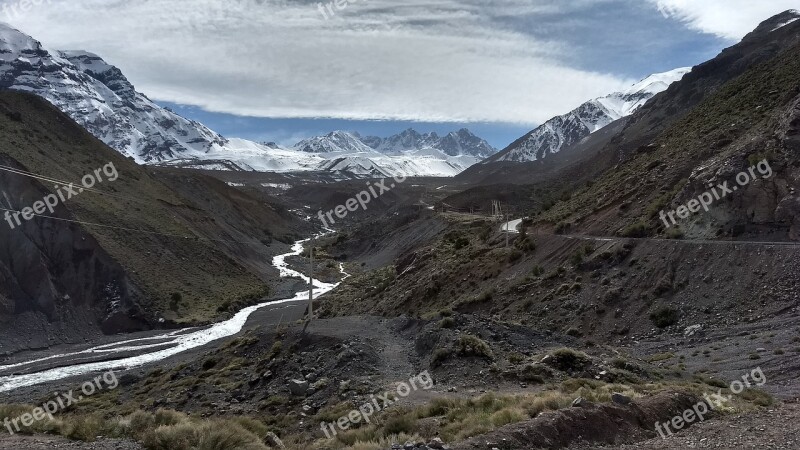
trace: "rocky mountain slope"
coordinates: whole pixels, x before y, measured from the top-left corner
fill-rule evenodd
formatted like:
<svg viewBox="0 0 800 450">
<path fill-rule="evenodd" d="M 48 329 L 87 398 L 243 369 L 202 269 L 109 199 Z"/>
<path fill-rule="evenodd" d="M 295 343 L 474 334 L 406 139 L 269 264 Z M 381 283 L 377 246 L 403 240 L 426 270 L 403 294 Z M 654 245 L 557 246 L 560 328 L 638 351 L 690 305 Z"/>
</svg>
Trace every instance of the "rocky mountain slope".
<svg viewBox="0 0 800 450">
<path fill-rule="evenodd" d="M 679 68 L 667 72 L 650 75 L 625 91 L 613 93 L 607 96 L 588 101 L 569 113 L 551 119 L 513 143 L 496 155 L 488 159 L 484 163 L 502 161 L 525 162 L 541 160 L 566 148 L 621 118 L 629 116 L 639 110 L 652 97 L 668 88 L 670 84 L 681 79 L 692 68 Z"/>
<path fill-rule="evenodd" d="M 799 163 L 797 133 L 800 96 L 800 23 L 789 21 L 800 16 L 797 12 L 786 12 L 764 22 L 738 44 L 725 50 L 714 59 L 698 66 L 682 80 L 644 106 L 616 136 L 596 150 L 595 156 L 563 171 L 562 176 L 573 181 L 576 187 L 569 198 L 542 214 L 540 220 L 554 225 L 560 223 L 602 234 L 622 233 L 653 234 L 669 231 L 695 237 L 713 238 L 719 236 L 757 235 L 773 239 L 797 239 L 797 168 Z M 711 205 L 708 212 L 693 214 L 677 227 L 666 227 L 659 216 L 661 210 L 671 211 L 723 183 L 737 188 Z M 769 176 L 759 174 L 749 183 L 737 184 L 736 176 L 759 162 L 766 161 L 772 169 Z M 592 180 L 591 187 L 580 184 Z"/>
<path fill-rule="evenodd" d="M 100 140 L 139 163 L 222 170 L 289 171 L 330 171 L 342 178 L 373 176 L 452 176 L 497 151 L 465 129 L 440 138 L 434 134 L 420 135 L 410 130 L 405 134 L 384 139 L 375 137 L 366 138 L 374 147 L 364 143 L 359 136 L 344 132 L 335 132 L 303 141 L 290 149 L 238 139 L 226 139 L 198 122 L 186 119 L 166 108 L 161 107 L 137 91 L 118 68 L 109 64 L 97 55 L 83 51 L 55 51 L 44 48 L 40 42 L 0 22 L 0 88 L 31 92 L 41 96 L 67 114 Z"/>
</svg>

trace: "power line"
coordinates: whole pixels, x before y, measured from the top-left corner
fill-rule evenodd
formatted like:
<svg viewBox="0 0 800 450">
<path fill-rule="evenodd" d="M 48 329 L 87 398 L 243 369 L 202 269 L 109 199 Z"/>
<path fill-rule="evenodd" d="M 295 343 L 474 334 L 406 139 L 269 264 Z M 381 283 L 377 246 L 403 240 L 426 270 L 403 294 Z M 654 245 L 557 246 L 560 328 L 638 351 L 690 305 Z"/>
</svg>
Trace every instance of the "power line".
<svg viewBox="0 0 800 450">
<path fill-rule="evenodd" d="M 120 230 L 134 232 L 177 238 L 200 241 L 221 242 L 263 246 L 263 243 L 254 241 L 250 242 L 234 240 L 201 237 L 151 231 L 101 224 L 81 221 L 37 214 L 33 213 L 32 216 L 60 221 L 75 223 L 89 226 L 93 226 Z M 23 214 L 19 211 L 0 207 L 0 210 L 10 212 Z"/>
<path fill-rule="evenodd" d="M 0 165 L 0 170 L 40 180 L 63 185 L 70 185 L 77 184 L 79 183 L 65 181 L 50 177 L 6 166 Z M 87 187 L 86 188 L 81 182 L 79 185 L 79 189 L 113 197 L 114 197 L 150 204 L 144 200 L 117 194 L 114 194 L 96 189 Z"/>
<path fill-rule="evenodd" d="M 263 246 L 264 244 L 260 242 L 254 241 L 249 242 L 229 239 L 209 238 L 151 231 L 94 223 L 81 221 L 50 216 L 33 213 L 32 216 L 48 219 L 74 223 L 85 225 L 154 235 L 200 241 L 232 243 L 248 245 L 254 245 Z M 0 170 L 4 170 L 8 172 L 41 180 L 64 185 L 75 184 L 47 176 L 11 167 L 0 165 Z M 136 201 L 151 205 L 151 203 L 141 199 L 120 195 L 110 193 L 91 188 L 87 188 L 81 185 L 81 188 L 103 195 Z M 23 214 L 19 211 L 0 207 L 0 210 L 9 212 Z"/>
</svg>

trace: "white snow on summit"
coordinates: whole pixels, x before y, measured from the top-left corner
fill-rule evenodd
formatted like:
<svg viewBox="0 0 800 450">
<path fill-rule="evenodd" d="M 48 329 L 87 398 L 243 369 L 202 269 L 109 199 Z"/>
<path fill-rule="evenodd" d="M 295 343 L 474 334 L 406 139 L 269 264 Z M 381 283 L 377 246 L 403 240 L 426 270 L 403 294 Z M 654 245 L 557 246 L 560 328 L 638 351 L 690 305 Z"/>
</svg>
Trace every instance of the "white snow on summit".
<svg viewBox="0 0 800 450">
<path fill-rule="evenodd" d="M 793 9 L 786 12 L 788 13 L 796 16 L 798 16 L 781 23 L 773 29 L 770 31 L 775 31 L 788 25 L 800 19 L 800 11 Z"/>
<path fill-rule="evenodd" d="M 421 135 L 411 129 L 386 139 L 375 137 L 363 138 L 357 134 L 339 131 L 305 140 L 290 148 L 238 139 L 227 139 L 195 121 L 187 119 L 156 104 L 135 89 L 118 68 L 108 63 L 94 53 L 83 51 L 55 51 L 44 48 L 40 42 L 5 24 L 0 23 L 0 87 L 34 93 L 46 99 L 112 148 L 142 164 L 160 164 L 221 170 L 292 172 L 297 171 L 329 171 L 343 178 L 377 176 L 453 176 L 497 151 L 488 144 L 465 129 L 440 137 L 434 133 Z"/>
<path fill-rule="evenodd" d="M 493 157 L 483 162 L 510 161 L 520 162 L 540 160 L 558 152 L 563 148 L 572 145 L 617 120 L 633 114 L 655 95 L 665 90 L 674 82 L 679 80 L 686 74 L 690 72 L 692 68 L 679 68 L 667 72 L 650 75 L 624 91 L 613 93 L 607 96 L 588 101 L 569 113 L 555 117 L 549 120 Z"/>
</svg>

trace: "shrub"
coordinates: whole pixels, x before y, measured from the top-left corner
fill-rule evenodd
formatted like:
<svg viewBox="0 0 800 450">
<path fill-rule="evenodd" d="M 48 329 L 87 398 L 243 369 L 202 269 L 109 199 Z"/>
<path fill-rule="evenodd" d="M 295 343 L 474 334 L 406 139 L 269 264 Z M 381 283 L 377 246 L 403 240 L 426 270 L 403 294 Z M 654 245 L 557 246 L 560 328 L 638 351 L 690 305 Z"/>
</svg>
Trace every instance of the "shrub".
<svg viewBox="0 0 800 450">
<path fill-rule="evenodd" d="M 155 426 L 155 419 L 153 415 L 143 411 L 137 411 L 126 418 L 126 420 L 130 435 L 137 436 L 143 435 L 147 431 L 153 429 Z"/>
<path fill-rule="evenodd" d="M 592 364 L 591 358 L 584 353 L 567 348 L 562 348 L 550 353 L 542 362 L 563 372 L 571 372 L 584 370 Z"/>
<path fill-rule="evenodd" d="M 202 364 L 202 369 L 207 371 L 211 369 L 216 366 L 217 362 L 214 358 L 207 358 Z"/>
<path fill-rule="evenodd" d="M 183 425 L 173 426 L 161 426 L 146 433 L 142 439 L 142 443 L 147 450 L 192 450 L 198 439 L 197 434 L 197 427 L 188 423 Z"/>
<path fill-rule="evenodd" d="M 439 322 L 439 327 L 445 329 L 451 329 L 455 327 L 455 320 L 451 317 L 446 317 Z"/>
<path fill-rule="evenodd" d="M 519 353 L 514 352 L 510 354 L 508 358 L 510 363 L 514 364 L 518 364 L 524 361 L 525 360 L 525 356 Z"/>
<path fill-rule="evenodd" d="M 408 433 L 412 431 L 415 427 L 415 423 L 410 417 L 406 416 L 400 416 L 398 417 L 394 417 L 387 420 L 383 427 L 383 431 L 384 435 L 389 435 L 403 433 Z"/>
<path fill-rule="evenodd" d="M 544 383 L 546 379 L 552 378 L 555 374 L 547 366 L 540 364 L 526 364 L 517 370 L 517 377 L 522 380 L 528 382 L 540 384 Z"/>
<path fill-rule="evenodd" d="M 748 156 L 748 162 L 750 166 L 755 166 L 760 162 L 766 159 L 767 160 L 774 159 L 774 155 L 771 151 L 770 154 L 756 153 L 752 154 Z"/>
<path fill-rule="evenodd" d="M 584 259 L 584 254 L 581 250 L 577 250 L 571 257 L 570 260 L 571 264 L 576 267 L 580 266 L 583 263 Z"/>
<path fill-rule="evenodd" d="M 486 342 L 475 336 L 467 334 L 462 334 L 458 339 L 456 343 L 456 353 L 460 356 L 473 356 L 484 357 L 489 359 L 493 359 L 493 354 L 490 347 Z"/>
<path fill-rule="evenodd" d="M 639 221 L 621 229 L 618 234 L 623 237 L 638 238 L 646 237 L 649 235 L 650 231 L 649 227 L 646 223 Z"/>
<path fill-rule="evenodd" d="M 757 389 L 748 388 L 743 391 L 740 395 L 742 398 L 759 406 L 768 407 L 772 405 L 774 401 L 772 397 L 767 393 Z"/>
<path fill-rule="evenodd" d="M 268 359 L 273 359 L 278 356 L 279 356 L 282 351 L 282 342 L 280 341 L 276 341 L 272 346 L 268 355 Z"/>
<path fill-rule="evenodd" d="M 170 301 L 170 308 L 172 311 L 176 311 L 179 309 L 179 305 L 182 300 L 182 294 L 178 292 L 176 292 L 171 294 Z"/>
<path fill-rule="evenodd" d="M 145 447 L 149 450 L 227 450 L 231 449 L 244 450 L 268 450 L 258 437 L 233 421 L 216 421 L 208 423 L 192 423 L 188 422 L 172 426 L 161 426 L 147 433 L 142 440 Z"/>
<path fill-rule="evenodd" d="M 515 244 L 516 248 L 523 252 L 527 253 L 532 252 L 536 250 L 536 244 L 531 238 L 527 237 L 523 239 L 518 239 Z"/>
<path fill-rule="evenodd" d="M 431 362 L 431 367 L 434 368 L 439 367 L 443 362 L 452 357 L 452 350 L 448 349 L 438 349 L 434 351 Z"/>
<path fill-rule="evenodd" d="M 61 434 L 70 439 L 75 440 L 90 442 L 95 440 L 97 436 L 101 435 L 104 426 L 104 422 L 102 418 L 94 415 L 71 417 L 65 421 Z"/>
<path fill-rule="evenodd" d="M 679 228 L 675 227 L 671 227 L 666 231 L 665 236 L 668 239 L 682 239 L 685 235 L 683 231 Z"/>
<path fill-rule="evenodd" d="M 660 328 L 664 328 L 668 327 L 677 323 L 679 319 L 679 313 L 676 309 L 669 307 L 664 307 L 650 314 L 650 319 L 656 326 Z"/>
<path fill-rule="evenodd" d="M 154 422 L 155 426 L 160 426 L 164 425 L 169 426 L 176 425 L 183 422 L 188 418 L 185 414 L 176 411 L 164 409 L 158 409 L 154 416 Z"/>
<path fill-rule="evenodd" d="M 490 289 L 481 293 L 479 296 L 459 301 L 455 306 L 456 308 L 468 306 L 472 305 L 483 304 L 491 302 L 493 298 L 494 293 L 494 289 Z"/>
<path fill-rule="evenodd" d="M 573 337 L 579 337 L 583 334 L 581 332 L 578 328 L 574 327 L 570 327 L 565 333 L 567 335 Z"/>
<path fill-rule="evenodd" d="M 521 422 L 529 418 L 525 411 L 520 408 L 506 408 L 492 414 L 489 418 L 490 421 L 494 427 L 500 427 L 509 424 Z"/>
</svg>

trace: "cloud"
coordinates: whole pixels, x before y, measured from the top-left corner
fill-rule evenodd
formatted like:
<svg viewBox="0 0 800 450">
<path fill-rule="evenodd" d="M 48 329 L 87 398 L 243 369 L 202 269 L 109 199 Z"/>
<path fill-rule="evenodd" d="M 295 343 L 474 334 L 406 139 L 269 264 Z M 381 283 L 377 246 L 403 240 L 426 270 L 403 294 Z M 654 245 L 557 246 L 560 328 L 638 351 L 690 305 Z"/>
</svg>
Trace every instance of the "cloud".
<svg viewBox="0 0 800 450">
<path fill-rule="evenodd" d="M 737 41 L 756 28 L 760 22 L 786 10 L 798 8 L 798 0 L 653 0 L 649 0 L 667 17 L 671 17 L 686 23 L 691 29 Z"/>
<path fill-rule="evenodd" d="M 210 111 L 259 117 L 377 119 L 432 121 L 538 123 L 575 107 L 584 101 L 623 88 L 636 80 L 570 67 L 564 62 L 571 49 L 563 42 L 550 41 L 505 24 L 526 18 L 534 27 L 539 16 L 561 12 L 566 6 L 546 0 L 506 0 L 497 6 L 483 0 L 357 0 L 326 19 L 320 10 L 329 3 L 306 0 L 53 0 L 16 18 L 12 23 L 52 48 L 89 50 L 121 68 L 138 89 L 154 99 L 198 106 Z M 569 7 L 578 8 L 588 0 L 579 0 Z"/>
</svg>

